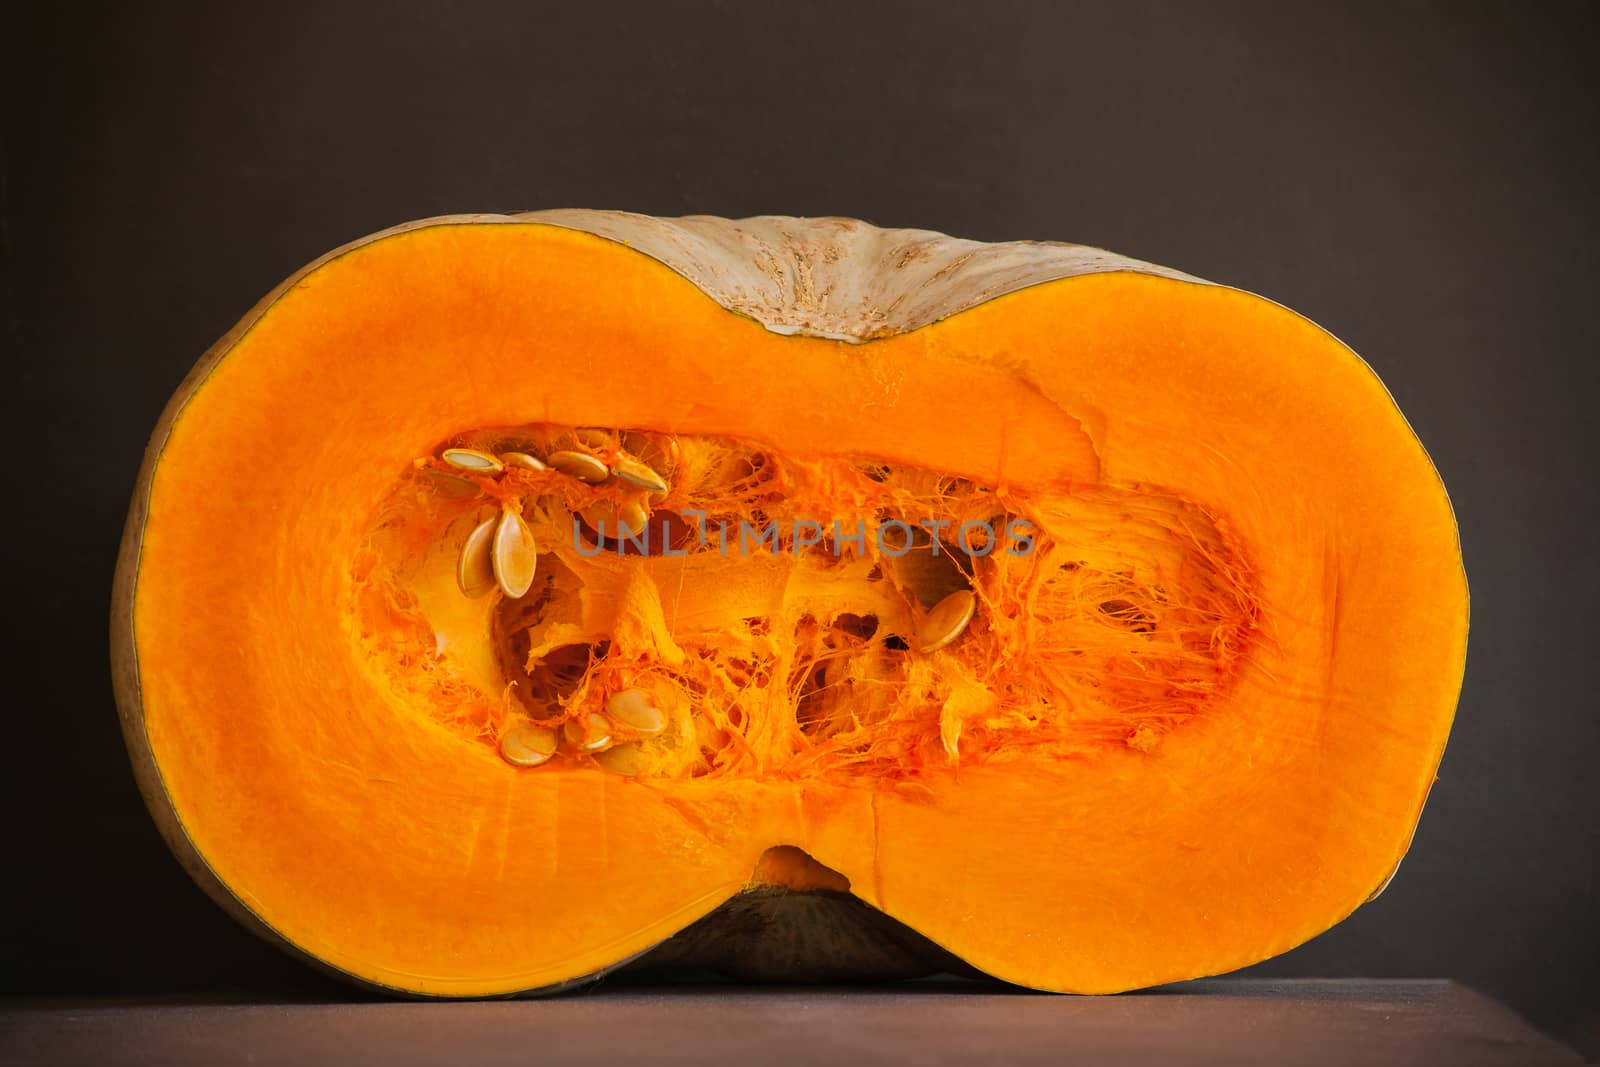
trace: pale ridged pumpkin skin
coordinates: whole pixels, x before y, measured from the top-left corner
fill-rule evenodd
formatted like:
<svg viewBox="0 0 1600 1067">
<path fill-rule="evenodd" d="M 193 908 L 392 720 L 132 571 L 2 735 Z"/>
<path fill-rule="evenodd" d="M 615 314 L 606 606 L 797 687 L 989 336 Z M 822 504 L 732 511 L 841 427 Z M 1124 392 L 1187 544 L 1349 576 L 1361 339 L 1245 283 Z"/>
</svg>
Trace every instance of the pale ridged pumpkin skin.
<svg viewBox="0 0 1600 1067">
<path fill-rule="evenodd" d="M 146 453 L 119 560 L 112 614 L 114 674 L 124 731 L 143 793 L 170 846 L 197 882 L 253 930 L 357 982 L 416 995 L 477 996 L 565 988 L 638 956 L 748 890 L 734 917 L 793 891 L 864 902 L 928 941 L 839 918 L 823 972 L 899 973 L 954 961 L 1035 988 L 1105 993 L 1230 970 L 1281 952 L 1328 928 L 1382 888 L 1404 853 L 1445 746 L 1466 654 L 1467 593 L 1451 506 L 1427 456 L 1375 375 L 1317 326 L 1266 300 L 1097 250 L 1054 244 L 987 245 L 839 219 L 662 220 L 606 211 L 427 219 L 358 241 L 312 264 L 266 298 L 203 358 L 169 404 Z M 1166 576 L 1174 597 L 1215 593 L 1239 625 L 1183 654 L 1216 676 L 1173 676 L 1187 715 L 1132 715 L 1125 737 L 1062 727 L 1046 744 L 962 703 L 984 687 L 956 685 L 944 706 L 885 730 L 912 736 L 896 774 L 805 762 L 795 731 L 750 740 L 751 755 L 702 777 L 622 777 L 580 760 L 511 767 L 394 657 L 374 656 L 373 615 L 359 611 L 377 513 L 425 452 L 467 431 L 532 424 L 608 427 L 764 444 L 800 473 L 852 456 L 927 469 L 1088 520 L 1114 556 L 1131 529 L 1197 529 Z M 1016 663 L 1070 661 L 1025 614 L 975 623 L 979 639 L 1009 624 L 1032 647 Z M 681 628 L 657 562 L 614 586 Z M 745 960 L 749 972 L 807 974 L 806 953 L 767 931 L 781 965 Z M 690 956 L 722 960 L 745 925 L 726 919 Z M 504 730 L 504 709 L 484 711 L 483 731 Z M 759 585 L 730 562 L 730 590 Z M 939 670 L 975 670 L 957 654 Z"/>
</svg>

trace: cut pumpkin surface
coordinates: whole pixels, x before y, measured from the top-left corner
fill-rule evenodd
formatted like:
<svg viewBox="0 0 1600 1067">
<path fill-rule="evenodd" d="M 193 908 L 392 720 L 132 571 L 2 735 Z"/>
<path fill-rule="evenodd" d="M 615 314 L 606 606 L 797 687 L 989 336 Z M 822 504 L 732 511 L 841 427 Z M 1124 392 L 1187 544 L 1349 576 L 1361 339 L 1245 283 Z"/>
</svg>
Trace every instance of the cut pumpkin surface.
<svg viewBox="0 0 1600 1067">
<path fill-rule="evenodd" d="M 119 705 L 141 786 L 170 844 L 202 886 L 259 932 L 354 980 L 409 993 L 470 997 L 563 987 L 632 960 L 719 909 L 793 895 L 880 912 L 976 970 L 1042 990 L 1109 992 L 1222 972 L 1286 951 L 1337 922 L 1382 887 L 1404 853 L 1442 755 L 1463 672 L 1468 600 L 1451 506 L 1430 461 L 1376 375 L 1333 336 L 1268 300 L 1078 246 L 987 245 L 833 219 L 661 220 L 596 211 L 435 219 L 374 236 L 324 258 L 274 292 L 203 360 L 175 397 L 150 446 L 125 537 L 112 620 Z M 813 941 L 850 940 L 860 927 L 820 924 Z M 794 901 L 766 914 L 814 922 Z"/>
</svg>

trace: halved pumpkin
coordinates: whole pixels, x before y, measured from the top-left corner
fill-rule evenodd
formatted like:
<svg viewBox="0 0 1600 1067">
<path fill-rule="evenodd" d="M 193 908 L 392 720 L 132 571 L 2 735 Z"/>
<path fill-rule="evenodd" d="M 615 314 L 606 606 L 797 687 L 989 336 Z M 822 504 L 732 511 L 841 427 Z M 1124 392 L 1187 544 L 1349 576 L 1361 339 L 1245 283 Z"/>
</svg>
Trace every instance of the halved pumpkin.
<svg viewBox="0 0 1600 1067">
<path fill-rule="evenodd" d="M 836 219 L 662 220 L 598 211 L 429 219 L 346 246 L 286 281 L 204 358 L 170 403 L 147 452 L 120 559 L 113 615 L 115 670 L 125 733 L 145 795 L 171 846 L 203 886 L 256 930 L 355 980 L 408 993 L 469 996 L 563 987 L 634 958 L 714 912 L 756 920 L 700 923 L 702 957 L 781 977 L 820 959 L 876 976 L 950 961 L 1042 990 L 1108 992 L 1226 971 L 1284 951 L 1331 926 L 1381 889 L 1404 854 L 1445 745 L 1463 669 L 1468 603 L 1452 510 L 1430 461 L 1375 374 L 1334 337 L 1271 301 L 1088 248 L 1044 244 L 985 245 Z M 881 912 L 926 940 L 868 933 Z"/>
</svg>

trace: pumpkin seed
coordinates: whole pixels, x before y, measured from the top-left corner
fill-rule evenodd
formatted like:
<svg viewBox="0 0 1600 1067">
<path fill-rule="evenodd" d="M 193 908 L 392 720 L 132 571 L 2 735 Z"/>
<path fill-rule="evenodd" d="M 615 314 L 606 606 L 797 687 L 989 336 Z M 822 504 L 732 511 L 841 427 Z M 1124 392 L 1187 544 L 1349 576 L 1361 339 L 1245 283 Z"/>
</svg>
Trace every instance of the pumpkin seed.
<svg viewBox="0 0 1600 1067">
<path fill-rule="evenodd" d="M 888 464 L 872 460 L 864 460 L 856 463 L 857 469 L 869 479 L 876 482 L 886 482 L 892 474 L 892 469 Z"/>
<path fill-rule="evenodd" d="M 490 517 L 473 529 L 464 543 L 458 558 L 457 573 L 458 587 L 465 596 L 476 599 L 490 592 L 496 586 L 496 576 L 493 561 L 493 544 L 496 526 L 500 519 Z"/>
<path fill-rule="evenodd" d="M 480 492 L 479 484 L 471 479 L 453 473 L 429 468 L 425 473 L 430 484 L 442 495 L 453 498 L 462 499 L 477 496 Z"/>
<path fill-rule="evenodd" d="M 960 637 L 972 620 L 976 609 L 976 596 L 969 590 L 960 590 L 945 597 L 929 611 L 918 630 L 918 651 L 929 653 L 946 647 Z"/>
<path fill-rule="evenodd" d="M 501 460 L 491 454 L 474 449 L 462 448 L 450 448 L 444 450 L 441 457 L 445 462 L 459 469 L 481 473 L 500 473 L 504 468 Z"/>
<path fill-rule="evenodd" d="M 725 731 L 720 729 L 704 717 L 696 717 L 694 721 L 696 740 L 702 750 L 718 751 L 730 744 L 730 735 Z"/>
<path fill-rule="evenodd" d="M 604 716 L 597 713 L 590 713 L 584 717 L 583 721 L 569 720 L 564 724 L 563 733 L 567 742 L 582 751 L 591 753 L 605 750 L 611 746 L 611 723 Z"/>
<path fill-rule="evenodd" d="M 492 560 L 494 576 L 505 596 L 516 599 L 526 594 L 535 576 L 537 561 L 537 547 L 530 529 L 520 515 L 508 508 L 502 512 L 493 539 Z"/>
<path fill-rule="evenodd" d="M 956 592 L 968 588 L 969 578 L 958 561 L 959 557 L 943 542 L 936 542 L 922 529 L 914 530 L 902 550 L 890 545 L 890 536 L 899 531 L 897 527 L 887 525 L 883 544 L 894 551 L 903 551 L 899 556 L 889 555 L 888 566 L 896 585 L 913 596 L 923 606 L 931 609 Z"/>
<path fill-rule="evenodd" d="M 629 431 L 623 435 L 622 444 L 629 454 L 665 477 L 669 477 L 676 467 L 681 452 L 676 438 L 634 431 Z"/>
<path fill-rule="evenodd" d="M 572 431 L 572 438 L 582 446 L 598 451 L 602 451 L 614 446 L 615 440 L 613 433 L 604 429 L 592 428 L 579 428 Z"/>
<path fill-rule="evenodd" d="M 578 514 L 589 528 L 595 531 L 599 537 L 604 538 L 608 533 L 615 534 L 615 511 L 610 502 L 601 501 L 581 509 Z"/>
<path fill-rule="evenodd" d="M 662 476 L 643 462 L 623 455 L 611 467 L 611 473 L 621 480 L 637 488 L 644 489 L 654 493 L 667 493 L 668 485 Z"/>
<path fill-rule="evenodd" d="M 588 453 L 564 450 L 554 452 L 549 456 L 548 466 L 588 484 L 597 484 L 606 480 L 610 475 L 610 470 L 603 461 Z"/>
<path fill-rule="evenodd" d="M 508 467 L 515 467 L 532 471 L 543 471 L 548 469 L 545 463 L 532 455 L 524 452 L 509 452 L 500 454 L 499 459 Z"/>
<path fill-rule="evenodd" d="M 628 689 L 613 695 L 607 702 L 605 710 L 610 718 L 646 735 L 658 734 L 665 729 L 667 722 L 665 714 L 653 704 L 648 693 L 639 689 Z"/>
<path fill-rule="evenodd" d="M 594 755 L 595 762 L 608 771 L 626 777 L 638 777 L 648 773 L 651 764 L 647 754 L 638 742 L 624 742 Z"/>
<path fill-rule="evenodd" d="M 598 535 L 618 540 L 637 537 L 643 530 L 649 519 L 649 512 L 639 501 L 629 500 L 617 505 L 609 501 L 600 501 L 582 510 L 580 514 L 584 520 Z"/>
<path fill-rule="evenodd" d="M 551 728 L 534 724 L 524 723 L 513 727 L 500 736 L 499 753 L 507 762 L 519 767 L 531 767 L 546 763 L 554 754 L 558 745 L 557 733 Z"/>
</svg>

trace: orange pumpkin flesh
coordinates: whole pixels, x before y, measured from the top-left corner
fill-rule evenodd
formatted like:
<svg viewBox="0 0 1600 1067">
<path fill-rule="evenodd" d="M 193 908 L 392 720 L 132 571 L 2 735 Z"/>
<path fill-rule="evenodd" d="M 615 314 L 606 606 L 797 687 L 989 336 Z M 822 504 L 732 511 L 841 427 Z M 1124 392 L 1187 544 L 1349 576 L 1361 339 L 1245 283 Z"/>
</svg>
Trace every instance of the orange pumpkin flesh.
<svg viewBox="0 0 1600 1067">
<path fill-rule="evenodd" d="M 186 382 L 152 443 L 124 546 L 115 619 L 119 697 L 135 765 L 159 823 L 203 886 L 283 942 L 353 979 L 406 992 L 467 997 L 557 987 L 633 958 L 756 884 L 853 894 L 982 971 L 1035 988 L 1102 993 L 1226 971 L 1281 952 L 1328 928 L 1380 889 L 1403 855 L 1443 750 L 1464 665 L 1466 594 L 1453 517 L 1437 474 L 1379 380 L 1336 339 L 1276 304 L 1234 290 L 1119 269 L 1032 284 L 907 331 L 850 341 L 776 332 L 724 308 L 679 272 L 614 240 L 541 222 L 447 220 L 364 241 L 308 271 L 257 310 Z M 1033 524 L 1032 552 L 960 559 L 979 603 L 969 627 L 944 649 L 921 651 L 915 632 L 950 573 L 868 551 L 694 549 L 684 556 L 599 553 L 577 511 L 624 495 L 548 470 L 459 479 L 436 457 L 448 445 L 549 451 L 577 426 L 621 433 L 682 449 L 657 517 L 695 509 L 763 522 L 1007 515 Z M 568 745 L 540 767 L 511 766 L 496 744 L 517 723 L 577 721 L 626 689 L 643 689 L 671 725 L 607 760 Z M 528 598 L 461 596 L 454 556 L 471 527 L 507 507 L 522 510 L 541 552 Z"/>
</svg>

